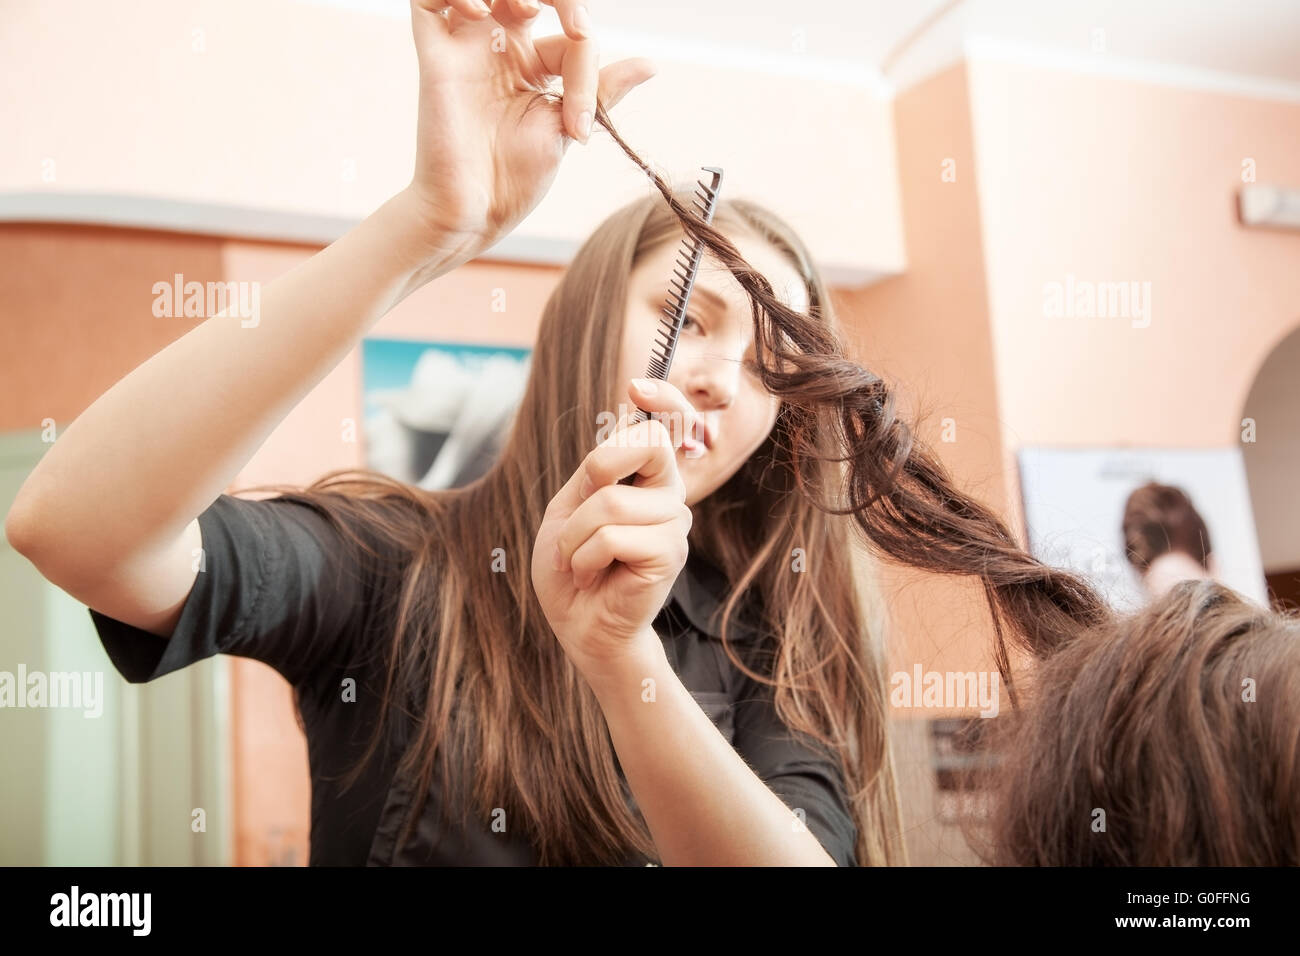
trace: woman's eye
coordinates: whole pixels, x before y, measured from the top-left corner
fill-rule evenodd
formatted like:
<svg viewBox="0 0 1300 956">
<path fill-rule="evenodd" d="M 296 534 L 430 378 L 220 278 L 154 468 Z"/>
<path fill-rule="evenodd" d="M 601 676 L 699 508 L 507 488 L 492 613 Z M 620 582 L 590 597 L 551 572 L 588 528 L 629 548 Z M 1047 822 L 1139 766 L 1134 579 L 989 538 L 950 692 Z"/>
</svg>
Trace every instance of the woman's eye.
<svg viewBox="0 0 1300 956">
<path fill-rule="evenodd" d="M 684 330 L 689 323 L 694 323 L 702 329 L 703 329 L 703 325 L 694 316 L 687 314 L 683 321 L 682 327 Z"/>
</svg>

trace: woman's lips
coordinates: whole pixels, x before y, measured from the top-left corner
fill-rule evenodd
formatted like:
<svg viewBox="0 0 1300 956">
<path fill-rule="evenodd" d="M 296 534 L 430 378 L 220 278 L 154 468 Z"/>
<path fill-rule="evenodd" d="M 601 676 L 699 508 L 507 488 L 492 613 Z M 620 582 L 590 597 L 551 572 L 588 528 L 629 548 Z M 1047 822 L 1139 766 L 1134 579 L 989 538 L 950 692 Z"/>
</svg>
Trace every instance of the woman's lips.
<svg viewBox="0 0 1300 956">
<path fill-rule="evenodd" d="M 691 459 L 699 458 L 707 454 L 712 449 L 707 427 L 697 420 L 695 424 L 684 438 L 680 449 L 686 458 Z"/>
<path fill-rule="evenodd" d="M 707 422 L 701 417 L 697 417 L 692 432 L 691 437 L 702 444 L 706 449 L 711 450 L 713 446 L 713 438 L 712 431 Z"/>
</svg>

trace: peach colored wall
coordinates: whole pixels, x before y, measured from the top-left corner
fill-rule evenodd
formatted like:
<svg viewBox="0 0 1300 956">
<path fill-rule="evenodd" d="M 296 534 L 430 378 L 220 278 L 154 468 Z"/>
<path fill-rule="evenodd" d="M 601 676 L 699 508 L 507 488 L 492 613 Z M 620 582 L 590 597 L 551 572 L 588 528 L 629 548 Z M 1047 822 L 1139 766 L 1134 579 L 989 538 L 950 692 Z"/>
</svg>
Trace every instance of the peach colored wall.
<svg viewBox="0 0 1300 956">
<path fill-rule="evenodd" d="M 1244 229 L 1236 223 L 1234 200 L 1245 158 L 1254 159 L 1259 182 L 1300 182 L 1300 106 L 977 59 L 948 69 L 900 95 L 894 104 L 908 272 L 842 299 L 863 361 L 894 381 L 923 413 L 921 429 L 963 486 L 1000 508 L 1015 531 L 1023 529 L 1014 453 L 1025 444 L 1064 444 L 1233 446 L 1239 439 L 1248 393 L 1264 359 L 1300 321 L 1300 234 Z M 895 667 L 910 659 L 940 670 L 987 668 L 990 628 L 976 593 L 921 576 L 896 571 L 903 588 L 892 595 Z M 1151 282 L 1152 320 L 1145 329 L 1141 319 L 1051 319 L 1044 315 L 1045 282 L 1075 280 Z M 957 443 L 940 443 L 938 419 L 956 419 Z M 942 158 L 955 159 L 956 182 L 939 177 Z"/>
<path fill-rule="evenodd" d="M 1254 159 L 1259 181 L 1294 185 L 1300 181 L 1300 105 L 1145 84 L 1107 76 L 1085 76 L 978 59 L 970 67 L 978 177 L 1001 413 L 1008 447 L 1040 443 L 1226 446 L 1237 444 L 1246 396 L 1264 358 L 1300 321 L 1300 233 L 1244 229 L 1235 220 L 1234 196 L 1242 183 L 1243 159 Z M 1094 281 L 1150 281 L 1151 325 L 1140 329 L 1121 319 L 1047 319 L 1043 315 L 1044 283 L 1071 276 Z"/>
<path fill-rule="evenodd" d="M 907 414 L 918 414 L 917 435 L 932 446 L 964 488 L 1000 510 L 1006 503 L 992 342 L 980 231 L 981 202 L 976 188 L 968 85 L 964 66 L 948 69 L 900 94 L 895 103 L 895 123 L 908 271 L 836 300 L 859 361 L 895 385 Z M 891 615 L 890 670 L 911 673 L 917 663 L 925 670 L 993 670 L 996 666 L 987 650 L 990 631 L 982 594 L 968 582 L 886 567 L 883 584 Z M 907 708 L 912 715 L 941 716 L 953 711 Z"/>
<path fill-rule="evenodd" d="M 199 282 L 220 281 L 224 267 L 218 241 L 206 238 L 103 228 L 0 225 L 0 310 L 7 347 L 0 352 L 0 429 L 35 428 L 48 416 L 60 429 L 122 376 L 190 328 L 198 321 L 184 318 L 157 318 L 152 315 L 153 282 L 169 279 L 176 271 Z"/>
</svg>

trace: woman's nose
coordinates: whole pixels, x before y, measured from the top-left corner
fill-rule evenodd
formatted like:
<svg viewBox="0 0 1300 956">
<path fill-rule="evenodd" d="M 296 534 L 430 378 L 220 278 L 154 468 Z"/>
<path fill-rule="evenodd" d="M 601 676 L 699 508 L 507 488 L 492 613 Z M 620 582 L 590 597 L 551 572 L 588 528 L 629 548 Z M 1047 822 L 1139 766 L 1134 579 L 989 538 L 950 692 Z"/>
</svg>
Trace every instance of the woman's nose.
<svg viewBox="0 0 1300 956">
<path fill-rule="evenodd" d="M 724 408 L 730 405 L 735 397 L 743 369 L 744 343 L 737 342 L 727 346 L 715 342 L 693 354 L 684 365 L 684 386 L 681 390 L 697 408 Z"/>
</svg>

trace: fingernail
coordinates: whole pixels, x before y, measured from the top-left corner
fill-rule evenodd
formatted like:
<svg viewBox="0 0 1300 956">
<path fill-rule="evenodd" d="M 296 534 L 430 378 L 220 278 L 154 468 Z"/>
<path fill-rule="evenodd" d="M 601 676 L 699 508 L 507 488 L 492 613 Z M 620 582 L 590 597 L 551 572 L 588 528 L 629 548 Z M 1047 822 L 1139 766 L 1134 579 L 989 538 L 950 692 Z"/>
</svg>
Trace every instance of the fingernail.
<svg viewBox="0 0 1300 956">
<path fill-rule="evenodd" d="M 554 546 L 553 557 L 553 565 L 555 570 L 559 571 L 563 571 L 563 561 L 561 552 L 558 543 Z"/>
<path fill-rule="evenodd" d="M 590 20 L 586 6 L 578 6 L 575 11 L 573 21 L 575 28 L 585 36 L 590 36 L 591 30 Z"/>
<path fill-rule="evenodd" d="M 476 6 L 481 14 L 490 14 L 491 10 L 487 3 L 482 0 L 476 0 Z"/>
<path fill-rule="evenodd" d="M 584 476 L 583 482 L 581 483 L 580 490 L 580 497 L 584 499 L 590 496 L 593 489 L 593 484 L 592 479 L 588 476 Z"/>
<path fill-rule="evenodd" d="M 652 380 L 637 378 L 632 380 L 637 390 L 647 395 L 652 395 L 656 393 L 658 389 L 657 384 Z"/>
<path fill-rule="evenodd" d="M 588 140 L 590 135 L 592 124 L 592 112 L 588 110 L 580 114 L 578 121 L 578 125 L 581 141 L 585 144 Z"/>
</svg>

